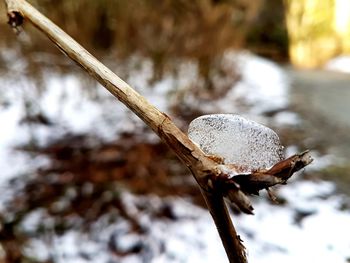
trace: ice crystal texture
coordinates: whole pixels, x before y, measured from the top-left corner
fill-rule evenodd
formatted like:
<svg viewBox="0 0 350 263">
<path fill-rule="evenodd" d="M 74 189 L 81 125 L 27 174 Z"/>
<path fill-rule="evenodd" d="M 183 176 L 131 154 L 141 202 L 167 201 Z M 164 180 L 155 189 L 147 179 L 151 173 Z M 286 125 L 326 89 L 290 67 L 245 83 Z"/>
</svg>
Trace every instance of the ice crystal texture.
<svg viewBox="0 0 350 263">
<path fill-rule="evenodd" d="M 246 119 L 238 115 L 228 114 L 214 114 L 212 115 L 205 115 L 195 119 L 190 123 L 188 132 L 189 138 L 199 146 L 205 154 L 218 156 L 224 159 L 224 164 L 233 164 L 239 167 L 239 172 L 251 172 L 251 171 L 270 167 L 283 159 L 283 148 L 280 143 L 279 137 L 274 131 L 267 127 L 252 121 Z"/>
</svg>

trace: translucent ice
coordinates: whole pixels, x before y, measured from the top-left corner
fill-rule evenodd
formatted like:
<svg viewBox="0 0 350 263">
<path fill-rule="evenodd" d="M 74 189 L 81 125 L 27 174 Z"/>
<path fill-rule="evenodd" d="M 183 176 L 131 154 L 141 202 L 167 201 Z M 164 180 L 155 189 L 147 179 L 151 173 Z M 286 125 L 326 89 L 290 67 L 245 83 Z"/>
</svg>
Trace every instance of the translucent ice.
<svg viewBox="0 0 350 263">
<path fill-rule="evenodd" d="M 239 167 L 238 172 L 250 172 L 253 170 L 270 167 L 283 159 L 283 148 L 280 143 L 279 137 L 273 130 L 255 122 L 246 119 L 238 115 L 226 114 L 215 114 L 213 115 L 205 115 L 195 119 L 190 123 L 188 133 L 189 137 L 193 142 L 197 143 L 205 154 L 218 156 L 224 159 L 224 164 L 233 164 Z"/>
</svg>

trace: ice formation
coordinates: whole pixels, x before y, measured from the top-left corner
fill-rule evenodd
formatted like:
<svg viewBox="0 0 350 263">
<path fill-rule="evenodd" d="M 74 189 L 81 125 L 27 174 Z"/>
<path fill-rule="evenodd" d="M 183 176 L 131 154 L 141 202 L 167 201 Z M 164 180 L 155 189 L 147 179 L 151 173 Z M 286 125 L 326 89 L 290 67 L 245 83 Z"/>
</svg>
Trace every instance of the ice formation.
<svg viewBox="0 0 350 263">
<path fill-rule="evenodd" d="M 218 156 L 223 158 L 225 164 L 234 164 L 240 168 L 239 172 L 250 172 L 254 170 L 270 167 L 283 159 L 283 148 L 280 143 L 279 137 L 274 131 L 267 127 L 252 121 L 246 119 L 238 115 L 228 114 L 214 114 L 212 115 L 206 115 L 196 118 L 190 123 L 188 132 L 189 138 L 199 146 L 205 154 Z"/>
</svg>

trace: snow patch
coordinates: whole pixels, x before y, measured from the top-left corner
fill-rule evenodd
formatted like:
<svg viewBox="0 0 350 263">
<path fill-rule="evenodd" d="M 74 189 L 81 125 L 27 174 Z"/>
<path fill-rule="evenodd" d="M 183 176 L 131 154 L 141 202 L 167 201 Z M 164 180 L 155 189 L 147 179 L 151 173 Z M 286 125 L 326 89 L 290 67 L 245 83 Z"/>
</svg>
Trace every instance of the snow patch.
<svg viewBox="0 0 350 263">
<path fill-rule="evenodd" d="M 341 72 L 346 73 L 350 73 L 350 56 L 340 56 L 335 58 L 334 58 L 327 62 L 327 64 L 323 67 L 328 70 Z"/>
<path fill-rule="evenodd" d="M 130 233 L 131 229 L 127 222 L 119 218 L 117 222 L 106 227 L 103 217 L 95 223 L 96 235 L 92 238 L 77 231 L 69 231 L 61 236 L 55 238 L 51 245 L 46 244 L 46 248 L 54 257 L 57 262 L 109 262 L 115 260 L 122 263 L 135 262 L 183 262 L 227 262 L 226 256 L 214 224 L 207 210 L 200 208 L 181 198 L 169 198 L 163 199 L 153 196 L 136 196 L 126 193 L 125 200 L 134 209 L 134 213 L 139 213 L 148 219 L 139 220 L 147 234 Z M 287 206 L 278 206 L 267 203 L 260 199 L 254 202 L 256 216 L 247 215 L 233 216 L 237 230 L 243 240 L 248 252 L 249 261 L 260 263 L 271 262 L 304 262 L 305 258 L 322 263 L 335 262 L 344 262 L 350 255 L 350 237 L 343 232 L 347 227 L 350 220 L 350 213 L 338 209 L 342 198 L 334 195 L 334 185 L 327 182 L 306 182 L 292 183 L 281 189 L 279 195 L 285 198 L 287 202 Z M 170 206 L 177 219 L 170 219 L 154 217 L 152 213 L 160 209 L 165 202 Z M 35 240 L 28 246 L 34 249 L 28 252 L 41 258 L 48 253 L 44 248 L 45 244 Z M 109 249 L 112 245 L 123 251 L 128 251 L 136 245 L 142 251 L 138 254 L 128 253 L 124 256 L 112 255 Z M 297 217 L 300 212 L 305 213 L 305 217 L 298 222 Z M 146 207 L 151 209 L 140 212 L 137 207 Z"/>
<path fill-rule="evenodd" d="M 301 123 L 301 119 L 300 118 L 296 113 L 288 111 L 280 111 L 282 112 L 278 112 L 273 118 L 273 121 L 275 125 L 280 126 L 293 126 L 297 125 Z"/>
<path fill-rule="evenodd" d="M 288 94 L 290 81 L 283 69 L 273 62 L 263 58 L 259 57 L 247 52 L 245 53 L 236 53 L 227 54 L 237 63 L 237 70 L 241 75 L 241 79 L 232 90 L 230 95 L 237 101 L 241 100 L 248 104 L 251 108 L 250 111 L 256 114 L 283 109 L 288 105 Z"/>
</svg>

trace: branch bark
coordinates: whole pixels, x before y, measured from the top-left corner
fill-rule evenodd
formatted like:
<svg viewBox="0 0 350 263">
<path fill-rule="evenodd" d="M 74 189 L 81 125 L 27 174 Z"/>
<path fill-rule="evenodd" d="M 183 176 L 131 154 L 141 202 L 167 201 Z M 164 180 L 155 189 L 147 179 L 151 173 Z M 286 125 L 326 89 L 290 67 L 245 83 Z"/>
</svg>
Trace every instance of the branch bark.
<svg viewBox="0 0 350 263">
<path fill-rule="evenodd" d="M 127 106 L 149 126 L 176 154 L 179 158 L 191 171 L 201 189 L 201 191 L 216 225 L 221 239 L 226 251 L 230 263 L 242 263 L 247 262 L 244 248 L 234 228 L 224 203 L 222 194 L 216 191 L 208 182 L 208 177 L 220 174 L 216 162 L 206 156 L 171 120 L 167 115 L 161 112 L 110 70 L 95 58 L 74 40 L 52 22 L 24 0 L 5 0 L 7 7 L 9 19 L 9 23 L 12 27 L 16 27 L 23 22 L 23 18 L 29 21 L 55 43 L 61 51 L 62 51 L 79 65 L 101 84 L 114 96 Z M 241 194 L 238 188 L 234 191 Z"/>
</svg>

